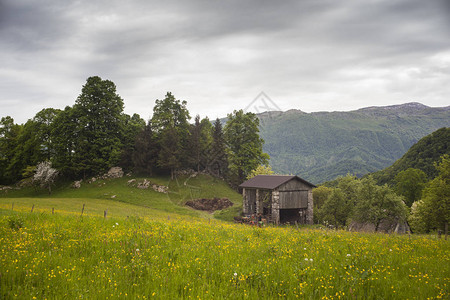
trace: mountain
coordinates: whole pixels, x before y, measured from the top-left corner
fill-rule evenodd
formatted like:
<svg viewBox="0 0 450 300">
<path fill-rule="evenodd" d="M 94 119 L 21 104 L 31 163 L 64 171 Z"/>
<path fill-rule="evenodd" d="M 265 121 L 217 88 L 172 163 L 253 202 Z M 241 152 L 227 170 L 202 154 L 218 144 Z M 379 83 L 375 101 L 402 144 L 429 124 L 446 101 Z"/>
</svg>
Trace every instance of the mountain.
<svg viewBox="0 0 450 300">
<path fill-rule="evenodd" d="M 309 181 L 317 184 L 349 173 L 359 176 L 386 168 L 392 164 L 404 154 L 409 148 L 421 138 L 442 127 L 450 127 L 450 107 L 434 108 L 415 102 L 398 105 L 379 107 L 369 107 L 347 112 L 322 112 L 306 113 L 299 110 L 291 110 L 284 112 L 266 112 L 258 115 L 260 119 L 260 133 L 265 142 L 264 149 L 271 157 L 270 163 L 274 171 L 278 173 L 299 175 Z"/>
<path fill-rule="evenodd" d="M 422 138 L 415 144 L 398 160 L 391 166 L 379 171 L 372 173 L 373 178 L 374 177 L 378 184 L 392 184 L 396 175 L 400 172 L 410 168 L 423 170 L 430 180 L 438 175 L 434 164 L 440 161 L 440 157 L 445 154 L 450 155 L 450 128 L 442 128 Z"/>
</svg>

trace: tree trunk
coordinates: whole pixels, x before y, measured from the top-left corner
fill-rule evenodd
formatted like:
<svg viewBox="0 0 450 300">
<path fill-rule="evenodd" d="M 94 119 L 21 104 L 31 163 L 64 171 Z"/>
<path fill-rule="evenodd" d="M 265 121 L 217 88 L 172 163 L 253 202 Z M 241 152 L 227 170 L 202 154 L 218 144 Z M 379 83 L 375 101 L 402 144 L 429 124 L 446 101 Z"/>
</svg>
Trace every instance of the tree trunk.
<svg viewBox="0 0 450 300">
<path fill-rule="evenodd" d="M 448 232 L 448 222 L 446 222 L 445 225 L 445 240 L 447 240 Z"/>
</svg>

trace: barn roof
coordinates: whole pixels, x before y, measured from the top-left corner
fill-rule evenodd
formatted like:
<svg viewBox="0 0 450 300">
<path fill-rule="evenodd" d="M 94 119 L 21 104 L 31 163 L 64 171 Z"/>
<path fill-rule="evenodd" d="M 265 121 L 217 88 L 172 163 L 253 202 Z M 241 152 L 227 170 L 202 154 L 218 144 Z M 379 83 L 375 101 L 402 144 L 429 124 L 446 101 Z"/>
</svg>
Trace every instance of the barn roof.
<svg viewBox="0 0 450 300">
<path fill-rule="evenodd" d="M 312 187 L 316 186 L 297 176 L 275 175 L 258 175 L 241 184 L 239 187 L 244 188 L 255 188 L 270 189 L 274 189 L 287 182 L 293 179 L 296 179 Z"/>
</svg>

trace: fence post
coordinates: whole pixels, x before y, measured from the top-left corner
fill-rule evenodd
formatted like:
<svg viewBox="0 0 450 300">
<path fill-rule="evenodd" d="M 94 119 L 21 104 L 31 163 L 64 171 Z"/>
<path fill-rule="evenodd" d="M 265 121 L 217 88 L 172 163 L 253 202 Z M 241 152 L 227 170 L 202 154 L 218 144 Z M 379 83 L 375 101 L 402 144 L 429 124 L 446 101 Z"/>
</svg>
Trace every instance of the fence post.
<svg viewBox="0 0 450 300">
<path fill-rule="evenodd" d="M 34 208 L 35 205 L 33 203 L 31 210 L 31 214 L 33 212 Z"/>
<path fill-rule="evenodd" d="M 12 204 L 12 210 L 14 210 L 14 201 Z"/>
<path fill-rule="evenodd" d="M 104 218 L 108 217 L 107 216 L 107 208 L 104 212 Z"/>
<path fill-rule="evenodd" d="M 52 216 L 54 213 L 54 208 L 52 206 Z"/>
<path fill-rule="evenodd" d="M 81 212 L 81 216 L 82 216 L 85 208 L 85 204 L 83 204 L 82 211 Z"/>
</svg>

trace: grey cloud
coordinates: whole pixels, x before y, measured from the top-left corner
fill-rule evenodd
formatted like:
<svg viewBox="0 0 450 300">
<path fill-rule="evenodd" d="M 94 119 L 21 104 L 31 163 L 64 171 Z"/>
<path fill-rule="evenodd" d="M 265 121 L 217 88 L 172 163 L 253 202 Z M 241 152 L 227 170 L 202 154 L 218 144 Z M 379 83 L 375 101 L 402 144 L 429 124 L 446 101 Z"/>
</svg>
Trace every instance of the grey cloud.
<svg viewBox="0 0 450 300">
<path fill-rule="evenodd" d="M 9 0 L 0 2 L 0 55 L 6 61 L 0 68 L 0 104 L 8 103 L 7 114 L 18 113 L 10 101 L 17 101 L 19 108 L 28 99 L 47 99 L 46 104 L 61 107 L 72 104 L 88 76 L 99 75 L 115 82 L 129 112 L 138 112 L 147 118 L 151 112 L 151 101 L 163 97 L 167 90 L 173 91 L 177 97 L 188 99 L 193 114 L 217 114 L 216 110 L 220 109 L 220 117 L 250 100 L 262 90 L 284 103 L 282 109 L 299 108 L 312 111 L 319 106 L 335 111 L 335 99 L 345 99 L 354 106 L 340 107 L 344 109 L 376 104 L 376 97 L 396 102 L 401 93 L 425 102 L 430 94 L 430 103 L 444 103 L 446 90 L 441 84 L 450 77 L 444 64 L 450 50 L 448 0 L 398 0 L 339 1 L 331 0 L 282 1 L 172 1 L 65 1 L 47 0 L 38 2 Z M 314 100 L 301 102 L 309 107 L 298 107 L 298 99 Z M 212 97 L 215 102 L 215 106 L 207 105 Z M 442 60 L 432 60 L 435 55 L 441 55 Z M 429 85 L 438 90 L 430 92 Z"/>
</svg>

